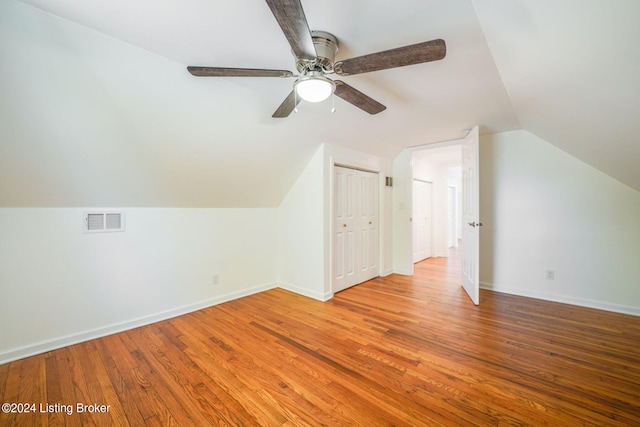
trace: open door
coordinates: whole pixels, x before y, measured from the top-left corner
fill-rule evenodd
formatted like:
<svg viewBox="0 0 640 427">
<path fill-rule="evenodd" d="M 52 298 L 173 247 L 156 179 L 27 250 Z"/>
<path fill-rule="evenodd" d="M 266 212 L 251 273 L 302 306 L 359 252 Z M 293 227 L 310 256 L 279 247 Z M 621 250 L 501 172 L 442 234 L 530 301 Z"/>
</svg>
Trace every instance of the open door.
<svg viewBox="0 0 640 427">
<path fill-rule="evenodd" d="M 479 228 L 481 224 L 479 220 L 479 183 L 478 176 L 479 162 L 478 158 L 479 140 L 479 129 L 476 125 L 464 140 L 462 147 L 462 270 L 463 287 L 475 305 L 479 305 Z"/>
</svg>

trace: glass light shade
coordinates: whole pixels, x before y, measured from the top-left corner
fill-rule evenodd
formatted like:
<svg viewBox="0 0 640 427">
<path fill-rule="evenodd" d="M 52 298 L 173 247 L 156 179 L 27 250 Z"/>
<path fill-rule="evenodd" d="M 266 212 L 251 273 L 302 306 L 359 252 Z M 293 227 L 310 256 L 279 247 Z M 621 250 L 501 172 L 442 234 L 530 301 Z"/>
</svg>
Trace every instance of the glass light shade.
<svg viewBox="0 0 640 427">
<path fill-rule="evenodd" d="M 335 88 L 335 83 L 331 80 L 323 76 L 319 73 L 310 73 L 309 75 L 299 78 L 295 83 L 295 89 L 299 97 L 308 102 L 321 102 L 328 98 L 333 92 Z"/>
</svg>

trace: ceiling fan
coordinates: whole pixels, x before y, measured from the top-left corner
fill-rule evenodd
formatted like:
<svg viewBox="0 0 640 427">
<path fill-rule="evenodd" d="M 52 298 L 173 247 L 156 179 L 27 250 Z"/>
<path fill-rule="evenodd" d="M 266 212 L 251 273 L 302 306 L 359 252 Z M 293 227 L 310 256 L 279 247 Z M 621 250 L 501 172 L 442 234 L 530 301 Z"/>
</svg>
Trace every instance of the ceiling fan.
<svg viewBox="0 0 640 427">
<path fill-rule="evenodd" d="M 271 117 L 278 118 L 286 118 L 296 108 L 301 99 L 311 102 L 319 102 L 328 98 L 332 93 L 370 114 L 376 114 L 386 109 L 385 106 L 342 81 L 329 79 L 326 75 L 335 73 L 340 76 L 346 76 L 440 60 L 446 56 L 446 46 L 444 40 L 438 39 L 334 62 L 335 56 L 338 50 L 338 39 L 333 35 L 323 31 L 310 31 L 300 0 L 266 0 L 290 45 L 296 58 L 296 68 L 300 75 L 295 75 L 291 71 L 281 70 L 195 66 L 186 67 L 193 76 L 214 77 L 297 77 L 292 91 Z"/>
</svg>

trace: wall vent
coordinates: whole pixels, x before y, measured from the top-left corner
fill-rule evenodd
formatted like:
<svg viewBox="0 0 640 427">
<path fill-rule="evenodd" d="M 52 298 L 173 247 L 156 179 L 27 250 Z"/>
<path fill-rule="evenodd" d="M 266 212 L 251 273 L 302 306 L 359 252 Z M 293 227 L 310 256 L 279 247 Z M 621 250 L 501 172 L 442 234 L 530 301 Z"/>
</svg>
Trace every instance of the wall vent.
<svg viewBox="0 0 640 427">
<path fill-rule="evenodd" d="M 83 230 L 85 233 L 108 232 L 120 232 L 125 230 L 124 211 L 91 211 L 83 213 Z"/>
</svg>

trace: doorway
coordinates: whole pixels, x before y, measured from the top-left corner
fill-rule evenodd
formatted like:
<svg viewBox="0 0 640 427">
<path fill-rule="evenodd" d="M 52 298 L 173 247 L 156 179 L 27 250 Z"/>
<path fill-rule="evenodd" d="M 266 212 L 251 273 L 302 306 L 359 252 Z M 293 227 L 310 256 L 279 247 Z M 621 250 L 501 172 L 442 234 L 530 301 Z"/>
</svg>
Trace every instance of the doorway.
<svg viewBox="0 0 640 427">
<path fill-rule="evenodd" d="M 462 158 L 462 151 L 460 143 L 446 146 L 419 150 L 412 153 L 412 176 L 413 196 L 412 201 L 413 209 L 412 222 L 414 255 L 417 251 L 422 236 L 415 234 L 423 219 L 421 212 L 424 203 L 422 194 L 417 188 L 420 182 L 429 182 L 431 187 L 430 212 L 430 256 L 437 257 L 447 257 L 450 246 L 455 246 L 457 241 L 456 230 L 460 228 L 460 217 L 456 215 L 457 199 L 461 185 L 459 175 Z M 423 258 L 414 257 L 412 262 L 416 262 Z"/>
<path fill-rule="evenodd" d="M 457 197 L 463 199 L 460 208 L 462 220 L 458 232 L 462 237 L 463 287 L 475 305 L 479 304 L 479 228 L 482 224 L 479 220 L 479 196 L 478 175 L 479 127 L 474 126 L 463 139 L 445 142 L 427 146 L 406 149 L 395 158 L 393 164 L 393 173 L 398 177 L 397 181 L 398 185 L 394 189 L 394 220 L 393 225 L 394 269 L 397 273 L 412 275 L 414 270 L 412 255 L 413 245 L 412 220 L 413 208 L 407 211 L 406 206 L 413 204 L 412 185 L 414 178 L 433 182 L 433 257 L 448 257 L 448 229 L 447 225 L 448 197 L 448 182 L 447 171 L 450 166 L 459 166 L 461 171 L 461 186 Z M 464 146 L 466 155 L 462 156 Z"/>
</svg>

